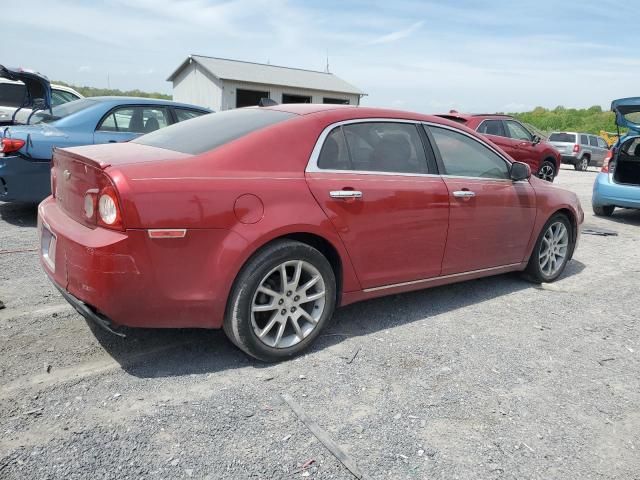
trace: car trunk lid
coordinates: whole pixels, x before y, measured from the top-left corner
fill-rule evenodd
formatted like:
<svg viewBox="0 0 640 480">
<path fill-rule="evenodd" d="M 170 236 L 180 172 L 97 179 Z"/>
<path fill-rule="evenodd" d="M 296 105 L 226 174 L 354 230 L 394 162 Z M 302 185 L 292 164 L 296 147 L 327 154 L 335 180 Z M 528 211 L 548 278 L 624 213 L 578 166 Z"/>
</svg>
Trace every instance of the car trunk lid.
<svg viewBox="0 0 640 480">
<path fill-rule="evenodd" d="M 615 113 L 616 125 L 623 128 L 627 128 L 635 133 L 640 133 L 640 97 L 631 97 L 627 98 L 619 99 L 613 101 L 611 105 L 611 110 Z"/>
<path fill-rule="evenodd" d="M 70 217 L 87 226 L 95 229 L 95 224 L 87 219 L 84 208 L 84 197 L 89 192 L 97 193 L 97 189 L 106 184 L 115 184 L 109 172 L 113 169 L 123 165 L 181 159 L 192 155 L 149 146 L 127 143 L 119 144 L 95 145 L 54 150 L 52 172 L 52 191 L 61 209 L 67 213 Z"/>
</svg>

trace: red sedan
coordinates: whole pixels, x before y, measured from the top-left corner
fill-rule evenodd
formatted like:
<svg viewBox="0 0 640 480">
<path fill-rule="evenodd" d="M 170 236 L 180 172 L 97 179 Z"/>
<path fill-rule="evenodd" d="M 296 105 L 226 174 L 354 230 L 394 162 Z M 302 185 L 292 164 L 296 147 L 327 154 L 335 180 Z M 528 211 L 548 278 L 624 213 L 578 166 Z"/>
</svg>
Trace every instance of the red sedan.
<svg viewBox="0 0 640 480">
<path fill-rule="evenodd" d="M 474 131 L 444 118 L 373 108 L 306 105 L 242 108 L 208 115 L 151 133 L 126 144 L 100 145 L 56 150 L 52 164 L 52 195 L 38 207 L 42 266 L 63 295 L 82 315 L 112 330 L 118 326 L 223 328 L 235 345 L 256 358 L 271 361 L 293 356 L 308 346 L 329 322 L 336 307 L 365 299 L 513 271 L 523 271 L 535 282 L 556 280 L 574 253 L 584 216 L 576 195 L 531 176 L 528 165 L 514 161 Z"/>
</svg>

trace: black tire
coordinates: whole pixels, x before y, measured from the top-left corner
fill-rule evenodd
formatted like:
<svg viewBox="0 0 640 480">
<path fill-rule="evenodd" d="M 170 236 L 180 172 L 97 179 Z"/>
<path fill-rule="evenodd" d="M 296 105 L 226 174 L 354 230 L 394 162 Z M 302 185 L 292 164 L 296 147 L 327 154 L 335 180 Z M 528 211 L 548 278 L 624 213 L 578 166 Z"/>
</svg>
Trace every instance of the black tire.
<svg viewBox="0 0 640 480">
<path fill-rule="evenodd" d="M 615 206 L 611 205 L 601 206 L 592 205 L 592 207 L 593 211 L 596 216 L 603 216 L 608 217 L 612 215 L 614 211 L 615 207 Z"/>
<path fill-rule="evenodd" d="M 535 283 L 552 282 L 556 280 L 563 272 L 569 260 L 573 254 L 573 250 L 575 245 L 573 239 L 573 228 L 571 223 L 567 216 L 561 213 L 553 215 L 545 224 L 540 233 L 535 245 L 524 274 L 527 279 Z M 565 255 L 560 266 L 553 273 L 548 274 L 543 271 L 540 264 L 542 246 L 545 235 L 551 226 L 559 222 L 563 224 L 567 230 L 568 242 Z"/>
<path fill-rule="evenodd" d="M 330 324 L 336 304 L 336 280 L 332 267 L 322 253 L 307 244 L 289 240 L 280 240 L 267 245 L 248 260 L 236 279 L 229 298 L 223 328 L 229 339 L 239 348 L 252 357 L 267 362 L 276 362 L 298 355 L 310 345 L 324 329 Z M 260 340 L 254 328 L 252 309 L 259 288 L 266 277 L 283 263 L 298 261 L 306 262 L 318 271 L 324 286 L 324 302 L 320 316 L 309 334 L 293 346 L 276 348 Z M 286 329 L 293 328 L 293 322 L 287 314 L 282 317 Z M 277 307 L 274 316 L 279 315 Z M 310 308 L 316 308 L 315 304 Z"/>
<path fill-rule="evenodd" d="M 537 174 L 538 178 L 551 182 L 553 182 L 557 173 L 555 164 L 549 160 L 545 160 L 540 167 Z"/>
</svg>

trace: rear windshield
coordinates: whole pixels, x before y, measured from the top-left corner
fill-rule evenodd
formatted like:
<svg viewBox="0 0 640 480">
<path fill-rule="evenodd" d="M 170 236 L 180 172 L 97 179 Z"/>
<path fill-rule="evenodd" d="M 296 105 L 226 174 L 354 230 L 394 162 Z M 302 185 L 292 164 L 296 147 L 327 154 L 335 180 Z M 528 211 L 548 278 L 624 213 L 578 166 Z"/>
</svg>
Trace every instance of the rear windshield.
<svg viewBox="0 0 640 480">
<path fill-rule="evenodd" d="M 0 106 L 9 107 L 20 107 L 23 103 L 25 99 L 25 90 L 26 88 L 24 84 L 12 83 L 0 83 Z"/>
<path fill-rule="evenodd" d="M 47 110 L 39 111 L 31 117 L 30 124 L 49 123 L 56 121 L 95 105 L 95 100 L 87 99 L 82 99 L 63 104 L 52 108 L 52 113 Z"/>
<path fill-rule="evenodd" d="M 231 110 L 209 114 L 164 128 L 140 137 L 132 142 L 141 144 L 195 155 L 203 153 L 255 131 L 291 118 L 296 114 L 274 110 L 269 110 L 257 108 Z"/>
<path fill-rule="evenodd" d="M 549 137 L 549 141 L 573 143 L 575 143 L 576 139 L 576 138 L 575 134 L 563 133 L 552 133 Z"/>
</svg>

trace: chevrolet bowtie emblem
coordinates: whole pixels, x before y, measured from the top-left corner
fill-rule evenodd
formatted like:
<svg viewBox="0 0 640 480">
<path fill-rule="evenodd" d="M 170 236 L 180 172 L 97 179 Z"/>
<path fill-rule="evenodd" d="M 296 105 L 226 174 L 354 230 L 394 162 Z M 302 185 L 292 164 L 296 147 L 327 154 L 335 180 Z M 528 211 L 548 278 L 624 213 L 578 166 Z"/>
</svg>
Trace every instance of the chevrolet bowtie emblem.
<svg viewBox="0 0 640 480">
<path fill-rule="evenodd" d="M 69 180 L 71 176 L 71 172 L 68 170 L 64 170 L 63 175 L 65 180 Z"/>
</svg>

